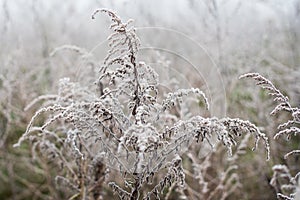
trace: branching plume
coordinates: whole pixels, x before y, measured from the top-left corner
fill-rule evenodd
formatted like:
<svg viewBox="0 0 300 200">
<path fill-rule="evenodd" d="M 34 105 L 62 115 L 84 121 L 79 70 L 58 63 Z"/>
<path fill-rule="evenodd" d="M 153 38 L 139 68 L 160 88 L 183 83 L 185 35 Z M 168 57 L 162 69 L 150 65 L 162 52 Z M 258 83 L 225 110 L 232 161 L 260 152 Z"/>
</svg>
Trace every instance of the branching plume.
<svg viewBox="0 0 300 200">
<path fill-rule="evenodd" d="M 271 81 L 257 73 L 246 73 L 248 74 L 241 75 L 240 78 L 251 78 L 255 80 L 257 85 L 258 85 L 263 89 L 267 90 L 269 95 L 273 97 L 274 102 L 278 105 L 272 110 L 270 114 L 273 115 L 279 114 L 281 112 L 285 111 L 290 113 L 291 117 L 288 121 L 281 124 L 278 127 L 279 132 L 275 133 L 274 139 L 276 139 L 283 135 L 289 140 L 293 134 L 295 137 L 299 137 L 300 133 L 300 127 L 299 129 L 300 121 L 300 108 L 291 106 L 290 102 L 288 97 L 282 94 L 280 90 L 275 87 Z M 270 183 L 276 190 L 278 199 L 291 200 L 300 198 L 300 196 L 296 197 L 296 193 L 299 188 L 299 178 L 300 172 L 297 172 L 295 176 L 292 176 L 289 168 L 285 165 L 273 165 L 273 176 Z M 297 156 L 300 152 L 299 148 L 291 151 L 284 156 L 285 159 L 292 155 Z"/>
<path fill-rule="evenodd" d="M 92 19 L 100 12 L 108 15 L 112 22 L 110 28 L 113 33 L 108 37 L 109 49 L 93 88 L 81 85 L 68 78 L 64 78 L 60 80 L 57 94 L 35 98 L 28 108 L 37 101 L 48 101 L 45 105 L 36 112 L 29 123 L 25 132 L 14 146 L 19 146 L 26 140 L 30 140 L 36 157 L 43 156 L 57 164 L 63 170 L 57 175 L 56 182 L 73 191 L 71 198 L 92 199 L 101 199 L 105 187 L 108 186 L 121 199 L 156 199 L 163 198 L 164 191 L 174 187 L 184 197 L 185 179 L 185 174 L 183 166 L 182 155 L 185 151 L 189 151 L 189 146 L 193 143 L 206 143 L 210 145 L 213 152 L 220 143 L 226 148 L 229 156 L 235 155 L 233 149 L 244 136 L 251 135 L 255 140 L 253 151 L 258 146 L 259 140 L 263 141 L 269 160 L 270 149 L 268 139 L 255 125 L 248 121 L 237 118 L 228 118 L 204 117 L 199 114 L 188 119 L 183 119 L 171 110 L 179 103 L 184 103 L 187 96 L 203 99 L 207 109 L 209 109 L 209 102 L 204 93 L 198 88 L 186 88 L 165 94 L 159 90 L 159 76 L 152 67 L 138 59 L 138 51 L 141 44 L 130 19 L 126 24 L 113 12 L 105 9 L 95 10 Z M 235 165 L 226 169 L 220 181 L 209 197 L 213 200 L 215 193 L 220 193 L 222 186 L 234 190 L 236 177 L 232 172 L 236 169 Z M 110 180 L 109 169 L 117 170 L 121 177 L 122 181 Z M 86 52 L 74 46 L 65 46 L 61 48 L 71 49 L 82 54 L 86 54 Z M 154 176 L 160 178 L 155 184 L 151 184 Z M 205 193 L 208 189 L 205 185 L 205 181 L 202 181 Z M 36 122 L 41 119 L 46 119 L 42 124 Z M 165 172 L 164 176 L 159 175 Z"/>
</svg>

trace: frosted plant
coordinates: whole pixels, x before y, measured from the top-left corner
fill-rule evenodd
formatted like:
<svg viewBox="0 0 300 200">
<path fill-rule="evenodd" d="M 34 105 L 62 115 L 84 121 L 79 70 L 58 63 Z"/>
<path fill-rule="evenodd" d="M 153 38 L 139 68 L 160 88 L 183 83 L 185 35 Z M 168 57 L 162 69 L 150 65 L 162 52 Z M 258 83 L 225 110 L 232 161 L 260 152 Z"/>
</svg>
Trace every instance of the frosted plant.
<svg viewBox="0 0 300 200">
<path fill-rule="evenodd" d="M 255 139 L 254 150 L 261 138 L 264 142 L 268 160 L 269 156 L 269 147 L 268 138 L 252 123 L 239 119 L 224 118 L 220 119 L 214 117 L 206 118 L 199 115 L 184 119 L 173 110 L 176 104 L 184 104 L 186 96 L 192 96 L 196 99 L 202 98 L 208 110 L 210 102 L 199 88 L 182 89 L 166 94 L 161 94 L 158 88 L 159 82 L 159 77 L 152 67 L 143 62 L 138 60 L 138 52 L 140 44 L 131 20 L 125 23 L 111 10 L 96 10 L 92 17 L 101 12 L 108 14 L 112 22 L 110 28 L 113 32 L 109 38 L 109 50 L 100 70 L 100 75 L 93 88 L 81 85 L 66 78 L 60 80 L 57 94 L 35 100 L 46 99 L 45 105 L 35 113 L 28 125 L 26 131 L 19 140 L 15 147 L 20 146 L 22 142 L 29 139 L 32 143 L 33 157 L 45 156 L 56 164 L 61 169 L 56 177 L 56 181 L 63 189 L 68 188 L 72 198 L 80 197 L 84 199 L 103 199 L 104 188 L 108 186 L 122 199 L 158 199 L 164 196 L 164 191 L 176 187 L 182 198 L 186 197 L 184 193 L 185 183 L 185 175 L 181 155 L 193 142 L 208 143 L 213 150 L 217 145 L 222 144 L 227 148 L 228 155 L 232 155 L 232 148 L 238 144 L 239 137 L 243 135 L 253 135 Z M 228 168 L 216 190 L 220 192 L 220 188 L 231 183 L 235 178 L 228 174 L 236 167 Z M 121 176 L 121 181 L 112 178 L 108 169 L 117 170 Z M 76 51 L 85 53 L 85 51 L 72 46 L 66 46 Z M 46 116 L 46 121 L 41 124 L 36 122 Z M 160 177 L 157 182 L 152 183 L 155 177 Z M 159 176 L 160 172 L 166 172 L 163 176 Z M 214 197 L 213 193 L 210 198 Z"/>
<path fill-rule="evenodd" d="M 280 90 L 275 87 L 271 81 L 257 73 L 246 73 L 248 74 L 241 75 L 240 78 L 251 78 L 257 81 L 255 85 L 258 85 L 269 92 L 268 94 L 272 96 L 274 101 L 278 104 L 271 112 L 270 115 L 275 115 L 283 111 L 290 113 L 291 117 L 288 121 L 283 123 L 278 126 L 279 131 L 275 134 L 274 139 L 276 139 L 284 135 L 286 136 L 288 140 L 294 135 L 295 137 L 299 137 L 300 131 L 299 125 L 300 125 L 300 107 L 294 107 L 289 103 L 289 98 L 281 93 Z M 296 192 L 299 188 L 298 182 L 300 179 L 300 172 L 298 171 L 295 176 L 292 176 L 289 169 L 286 165 L 276 165 L 272 167 L 274 173 L 270 184 L 276 189 L 278 199 L 282 199 L 289 200 L 295 199 Z M 296 149 L 291 151 L 284 156 L 285 159 L 292 155 L 296 155 L 300 153 L 300 149 Z"/>
<path fill-rule="evenodd" d="M 238 175 L 239 162 L 239 158 L 246 153 L 248 148 L 248 144 L 250 141 L 251 135 L 247 134 L 233 152 L 233 155 L 227 159 L 227 163 L 222 165 L 222 160 L 219 156 L 223 154 L 223 149 L 215 147 L 216 151 L 213 151 L 202 158 L 199 158 L 198 151 L 197 149 L 193 149 L 187 152 L 187 156 L 189 159 L 192 165 L 190 169 L 186 169 L 185 171 L 187 178 L 185 193 L 186 193 L 189 199 L 228 199 L 230 195 L 235 192 L 239 189 L 241 190 L 243 186 Z M 221 144 L 218 146 L 221 147 Z"/>
</svg>

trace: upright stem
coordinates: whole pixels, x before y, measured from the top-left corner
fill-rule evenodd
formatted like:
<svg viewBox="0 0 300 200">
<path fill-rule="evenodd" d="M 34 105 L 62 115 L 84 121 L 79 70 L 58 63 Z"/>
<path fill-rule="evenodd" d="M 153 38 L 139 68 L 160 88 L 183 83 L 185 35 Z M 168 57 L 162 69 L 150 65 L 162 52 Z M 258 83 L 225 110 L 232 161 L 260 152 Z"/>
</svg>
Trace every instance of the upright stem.
<svg viewBox="0 0 300 200">
<path fill-rule="evenodd" d="M 134 99 L 132 100 L 135 100 L 135 105 L 133 109 L 132 114 L 133 115 L 135 116 L 136 114 L 136 110 L 137 108 L 140 104 L 139 93 L 140 86 L 138 78 L 138 73 L 136 63 L 136 59 L 133 52 L 131 52 L 131 63 L 133 64 L 134 70 L 134 76 L 136 84 L 136 87 L 134 93 Z"/>
<path fill-rule="evenodd" d="M 139 197 L 139 190 L 141 187 L 141 179 L 139 175 L 141 174 L 136 174 L 134 178 L 135 180 L 134 186 L 133 190 L 131 194 L 131 198 L 129 199 L 133 200 L 137 200 Z"/>
</svg>

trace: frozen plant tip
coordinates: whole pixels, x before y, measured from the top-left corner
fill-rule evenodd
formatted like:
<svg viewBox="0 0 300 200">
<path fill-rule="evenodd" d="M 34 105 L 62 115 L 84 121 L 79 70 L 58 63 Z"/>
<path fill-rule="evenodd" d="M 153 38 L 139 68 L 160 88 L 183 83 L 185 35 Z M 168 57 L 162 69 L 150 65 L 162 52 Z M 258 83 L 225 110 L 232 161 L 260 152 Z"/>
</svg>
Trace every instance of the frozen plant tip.
<svg viewBox="0 0 300 200">
<path fill-rule="evenodd" d="M 299 126 L 300 122 L 300 108 L 298 107 L 292 107 L 287 96 L 284 96 L 280 91 L 280 90 L 275 87 L 271 81 L 257 73 L 246 73 L 248 74 L 241 75 L 240 78 L 251 78 L 257 81 L 255 85 L 258 85 L 263 89 L 267 90 L 269 92 L 268 94 L 272 96 L 274 101 L 278 103 L 278 105 L 272 110 L 270 114 L 273 115 L 277 114 L 281 111 L 286 111 L 290 113 L 292 117 L 292 119 L 286 122 L 279 125 L 278 128 L 280 130 L 274 137 L 276 140 L 279 136 L 284 135 L 286 135 L 288 139 L 290 138 L 292 134 L 296 135 L 300 135 L 300 130 Z"/>
<path fill-rule="evenodd" d="M 278 126 L 279 132 L 275 133 L 274 139 L 278 138 L 282 135 L 286 135 L 287 139 L 291 139 L 291 135 L 298 136 L 300 135 L 300 127 L 299 129 L 300 121 L 300 107 L 292 107 L 289 101 L 289 98 L 281 93 L 280 90 L 275 87 L 271 81 L 257 73 L 246 73 L 248 74 L 241 75 L 240 78 L 251 78 L 257 81 L 256 84 L 269 92 L 268 94 L 272 96 L 274 101 L 278 103 L 278 104 L 273 110 L 270 114 L 273 115 L 277 114 L 282 111 L 285 111 L 291 114 L 291 118 L 287 122 L 283 123 Z M 299 191 L 299 187 L 298 183 L 300 179 L 299 177 L 300 171 L 294 176 L 291 175 L 290 171 L 286 165 L 275 165 L 273 168 L 273 175 L 270 183 L 275 189 L 277 193 L 277 198 L 287 200 L 294 200 L 300 197 L 295 197 L 297 189 Z M 292 155 L 297 156 L 300 152 L 299 148 L 298 150 L 293 150 L 286 154 L 285 154 L 284 158 L 286 159 Z"/>
</svg>

